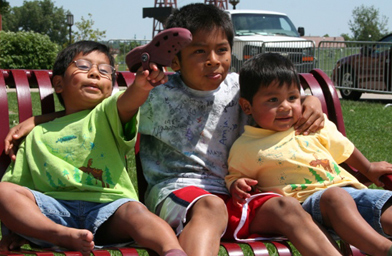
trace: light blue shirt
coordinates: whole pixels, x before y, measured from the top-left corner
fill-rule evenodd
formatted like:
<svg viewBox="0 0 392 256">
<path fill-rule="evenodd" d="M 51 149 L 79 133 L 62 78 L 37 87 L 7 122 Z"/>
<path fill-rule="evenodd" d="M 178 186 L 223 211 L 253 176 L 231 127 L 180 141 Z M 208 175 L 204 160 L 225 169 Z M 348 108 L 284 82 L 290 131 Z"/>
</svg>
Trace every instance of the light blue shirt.
<svg viewBox="0 0 392 256">
<path fill-rule="evenodd" d="M 154 212 L 157 205 L 173 191 L 191 185 L 202 188 L 212 193 L 220 193 L 227 194 L 224 178 L 227 173 L 227 162 L 229 151 L 234 141 L 238 138 L 249 118 L 242 111 L 239 104 L 239 91 L 238 74 L 230 73 L 217 89 L 212 91 L 200 91 L 192 89 L 186 86 L 181 79 L 180 72 L 170 76 L 166 84 L 158 86 L 151 91 L 148 99 L 141 108 L 140 132 L 141 136 L 140 153 L 144 174 L 149 185 L 146 194 L 146 205 Z"/>
</svg>

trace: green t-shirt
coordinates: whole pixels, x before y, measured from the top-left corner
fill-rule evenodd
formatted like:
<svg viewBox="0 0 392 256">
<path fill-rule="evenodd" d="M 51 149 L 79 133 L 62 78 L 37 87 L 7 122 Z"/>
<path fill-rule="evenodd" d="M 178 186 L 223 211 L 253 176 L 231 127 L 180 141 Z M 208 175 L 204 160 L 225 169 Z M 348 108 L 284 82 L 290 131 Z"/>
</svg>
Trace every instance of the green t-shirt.
<svg viewBox="0 0 392 256">
<path fill-rule="evenodd" d="M 86 110 L 62 117 L 50 122 L 35 127 L 20 146 L 15 163 L 10 165 L 2 180 L 18 184 L 41 192 L 56 199 L 69 200 L 80 200 L 103 203 L 110 202 L 122 198 L 138 198 L 127 171 L 126 156 L 133 147 L 136 139 L 138 118 L 137 114 L 128 124 L 122 125 L 118 115 L 117 106 L 117 100 L 122 91 L 103 101 L 92 110 Z"/>
</svg>

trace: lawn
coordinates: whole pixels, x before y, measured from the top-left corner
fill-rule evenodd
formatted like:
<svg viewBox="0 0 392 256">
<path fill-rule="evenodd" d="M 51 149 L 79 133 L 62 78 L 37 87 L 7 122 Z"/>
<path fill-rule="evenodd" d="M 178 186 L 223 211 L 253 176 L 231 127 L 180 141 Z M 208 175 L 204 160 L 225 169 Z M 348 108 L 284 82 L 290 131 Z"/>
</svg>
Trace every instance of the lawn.
<svg viewBox="0 0 392 256">
<path fill-rule="evenodd" d="M 391 146 L 392 136 L 392 106 L 384 107 L 388 103 L 392 103 L 392 100 L 388 101 L 369 101 L 363 100 L 355 102 L 342 100 L 341 102 L 347 136 L 370 161 L 384 161 L 392 162 Z M 15 93 L 8 93 L 9 98 L 10 120 L 11 125 L 18 124 L 18 119 Z M 32 93 L 33 113 L 35 115 L 41 114 L 38 93 Z M 133 153 L 129 155 L 129 172 L 132 179 L 136 182 L 136 171 Z M 246 255 L 252 255 L 247 245 L 241 245 L 247 253 Z M 270 251 L 270 255 L 277 255 L 272 246 L 267 245 Z M 62 109 L 56 98 L 56 111 Z M 225 255 L 222 248 L 220 255 Z M 294 255 L 299 255 L 299 252 L 294 252 Z"/>
</svg>

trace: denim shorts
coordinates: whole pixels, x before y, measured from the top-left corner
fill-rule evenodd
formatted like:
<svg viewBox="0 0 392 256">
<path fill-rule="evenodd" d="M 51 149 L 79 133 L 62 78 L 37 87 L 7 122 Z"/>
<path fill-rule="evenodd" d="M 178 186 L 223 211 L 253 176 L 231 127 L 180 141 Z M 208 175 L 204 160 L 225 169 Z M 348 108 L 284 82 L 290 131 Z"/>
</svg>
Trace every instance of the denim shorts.
<svg viewBox="0 0 392 256">
<path fill-rule="evenodd" d="M 125 203 L 134 201 L 138 202 L 137 200 L 126 198 L 119 199 L 108 203 L 98 203 L 75 200 L 58 200 L 34 190 L 30 190 L 35 197 L 36 203 L 43 214 L 48 218 L 54 222 L 71 228 L 84 229 L 90 230 L 94 235 L 100 226 L 110 217 L 114 214 L 119 207 Z M 43 247 L 54 247 L 54 245 L 48 242 L 29 237 L 23 236 L 23 237 L 37 245 Z M 104 245 L 107 246 L 114 246 L 112 245 Z"/>
<path fill-rule="evenodd" d="M 351 187 L 341 187 L 349 193 L 354 200 L 357 206 L 358 210 L 361 215 L 377 232 L 386 237 L 391 238 L 392 237 L 384 233 L 380 221 L 382 209 L 387 202 L 392 196 L 392 191 L 385 190 L 379 189 L 358 189 Z M 322 195 L 325 190 L 321 190 L 313 194 L 305 200 L 302 206 L 318 223 L 323 224 L 323 222 L 320 207 L 320 199 Z M 329 230 L 335 237 L 336 233 L 331 230 Z"/>
</svg>

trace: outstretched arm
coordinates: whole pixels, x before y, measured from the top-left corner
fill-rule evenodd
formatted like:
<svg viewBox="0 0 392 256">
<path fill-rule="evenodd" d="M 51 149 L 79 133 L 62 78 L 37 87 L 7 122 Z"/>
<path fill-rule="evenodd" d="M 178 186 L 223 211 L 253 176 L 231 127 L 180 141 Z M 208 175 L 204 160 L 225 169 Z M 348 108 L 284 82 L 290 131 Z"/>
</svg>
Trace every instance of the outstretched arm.
<svg viewBox="0 0 392 256">
<path fill-rule="evenodd" d="M 317 131 L 324 127 L 324 118 L 322 108 L 320 101 L 317 97 L 310 95 L 307 96 L 302 99 L 302 104 L 303 110 L 302 115 L 297 122 L 294 127 L 296 131 L 296 134 L 302 134 L 307 135 Z"/>
<path fill-rule="evenodd" d="M 162 84 L 168 81 L 168 77 L 163 71 L 159 69 L 157 65 L 153 63 L 150 64 L 151 71 L 147 70 L 142 70 L 141 68 L 137 71 L 136 76 L 134 81 L 119 98 L 117 102 L 118 112 L 122 123 L 128 122 L 137 112 L 139 107 L 145 102 L 148 97 L 149 93 L 154 87 L 150 84 L 159 82 Z"/>
<path fill-rule="evenodd" d="M 392 164 L 384 161 L 378 162 L 370 162 L 357 148 L 355 148 L 353 154 L 344 162 L 356 169 L 368 178 L 371 182 L 375 183 L 376 186 L 382 187 L 385 185 L 380 181 L 380 177 L 385 174 L 392 174 Z"/>
</svg>

